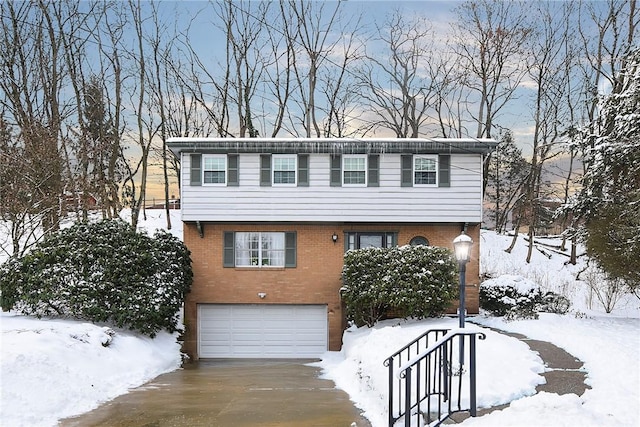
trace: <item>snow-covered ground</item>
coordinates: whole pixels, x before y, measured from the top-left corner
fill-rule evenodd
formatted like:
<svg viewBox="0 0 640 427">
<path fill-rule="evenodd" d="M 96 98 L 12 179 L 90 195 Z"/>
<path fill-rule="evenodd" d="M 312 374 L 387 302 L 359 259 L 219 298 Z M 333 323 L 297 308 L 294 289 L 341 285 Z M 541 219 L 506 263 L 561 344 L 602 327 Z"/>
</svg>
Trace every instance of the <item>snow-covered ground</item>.
<svg viewBox="0 0 640 427">
<path fill-rule="evenodd" d="M 478 343 L 478 404 L 483 407 L 512 402 L 509 408 L 489 415 L 465 421 L 463 425 L 511 426 L 640 426 L 640 372 L 638 358 L 640 351 L 640 303 L 637 298 L 625 298 L 619 302 L 612 314 L 605 314 L 584 283 L 575 281 L 575 274 L 586 266 L 582 262 L 577 266 L 564 266 L 565 256 L 554 254 L 550 259 L 536 250 L 531 264 L 524 263 L 525 249 L 522 239 L 512 254 L 503 253 L 509 239 L 486 231 L 482 236 L 482 269 L 494 277 L 508 274 L 525 276 L 550 290 L 558 291 L 570 297 L 574 305 L 570 314 L 564 316 L 544 314 L 537 320 L 507 322 L 491 317 L 476 317 L 470 320 L 479 325 L 491 326 L 522 333 L 534 338 L 552 342 L 584 361 L 588 384 L 593 387 L 582 396 L 535 393 L 535 387 L 543 381 L 544 367 L 540 358 L 523 343 L 483 328 L 488 338 Z M 0 369 L 0 426 L 54 426 L 57 420 L 87 411 L 165 372 L 180 368 L 180 354 L 175 335 L 163 334 L 151 339 L 129 332 L 70 320 L 40 320 L 3 312 L 0 318 L 2 331 Z M 352 328 L 345 332 L 343 351 L 327 352 L 319 364 L 324 376 L 335 381 L 337 387 L 344 389 L 376 427 L 386 426 L 386 369 L 382 364 L 383 359 L 428 328 L 457 326 L 457 319 L 445 318 L 420 321 L 385 321 L 373 328 Z M 147 211 L 148 218 L 139 227 L 149 232 L 166 226 L 162 211 Z M 181 237 L 182 229 L 178 210 L 172 213 L 172 233 Z"/>
<path fill-rule="evenodd" d="M 20 426 L 46 426 L 55 425 L 58 419 L 80 414 L 95 408 L 101 403 L 125 393 L 131 388 L 139 386 L 161 374 L 179 368 L 181 363 L 180 348 L 175 335 L 162 332 L 152 339 L 121 330 L 115 330 L 83 322 L 64 320 L 40 320 L 2 312 L 2 327 L 0 424 L 7 427 Z"/>
<path fill-rule="evenodd" d="M 41 427 L 56 425 L 58 420 L 86 412 L 113 398 L 149 381 L 159 375 L 179 368 L 181 364 L 180 346 L 177 340 L 177 334 L 160 333 L 153 339 L 128 331 L 79 321 L 67 320 L 39 319 L 2 312 L 0 318 L 2 336 L 0 342 L 0 425 L 4 427 L 33 426 Z M 141 221 L 139 228 L 152 234 L 158 228 L 167 228 L 162 210 L 148 210 L 146 220 Z M 182 238 L 182 224 L 179 211 L 172 211 L 172 234 Z M 123 212 L 123 219 L 130 220 L 130 212 Z"/>
<path fill-rule="evenodd" d="M 544 382 L 542 360 L 522 342 L 483 328 L 487 338 L 477 343 L 478 385 L 478 406 L 485 407 L 511 402 L 509 408 L 481 417 L 466 420 L 462 425 L 485 426 L 582 426 L 640 426 L 640 320 L 640 301 L 631 295 L 622 297 L 611 314 L 606 314 L 584 282 L 575 280 L 575 274 L 587 266 L 582 256 L 577 266 L 565 265 L 567 257 L 542 248 L 543 252 L 535 250 L 530 264 L 525 263 L 526 245 L 521 238 L 511 255 L 504 252 L 512 239 L 489 232 L 482 232 L 481 269 L 493 277 L 507 277 L 511 280 L 519 275 L 539 283 L 544 289 L 562 293 L 572 299 L 572 310 L 568 315 L 541 314 L 539 319 L 506 322 L 500 318 L 477 316 L 470 319 L 472 323 L 525 334 L 531 338 L 552 342 L 582 360 L 587 376 L 586 382 L 591 388 L 582 396 L 545 393 L 534 394 L 536 385 Z M 342 352 L 328 353 L 318 365 L 322 367 L 324 376 L 346 391 L 375 427 L 387 426 L 387 372 L 383 365 L 384 359 L 429 328 L 457 328 L 458 319 L 444 318 L 421 321 L 384 321 L 372 328 L 351 328 L 346 332 Z"/>
</svg>

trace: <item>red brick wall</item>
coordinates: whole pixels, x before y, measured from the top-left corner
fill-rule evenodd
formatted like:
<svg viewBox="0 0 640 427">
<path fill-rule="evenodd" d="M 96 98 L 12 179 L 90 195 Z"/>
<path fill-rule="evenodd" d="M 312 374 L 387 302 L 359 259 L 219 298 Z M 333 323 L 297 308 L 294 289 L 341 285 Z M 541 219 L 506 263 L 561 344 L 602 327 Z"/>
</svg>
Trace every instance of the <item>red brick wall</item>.
<svg viewBox="0 0 640 427">
<path fill-rule="evenodd" d="M 327 304 L 329 327 L 329 350 L 340 350 L 344 323 L 339 292 L 341 285 L 340 279 L 344 249 L 344 233 L 360 231 L 398 232 L 398 245 L 405 245 L 414 237 L 420 235 L 426 237 L 431 245 L 452 248 L 452 241 L 460 232 L 460 225 L 385 225 L 311 224 L 307 225 L 285 224 L 224 224 L 204 223 L 204 238 L 200 238 L 195 223 L 184 223 L 184 241 L 190 250 L 193 263 L 194 282 L 185 304 L 185 334 L 184 351 L 197 360 L 197 334 L 196 325 L 197 303 L 235 303 L 268 304 L 284 303 L 299 304 Z M 224 231 L 271 231 L 276 232 L 297 231 L 297 268 L 223 268 L 223 235 Z M 466 231 L 475 241 L 471 261 L 467 266 L 466 306 L 469 313 L 478 313 L 478 280 L 479 226 L 472 226 Z M 331 237 L 335 233 L 340 237 L 335 244 Z M 267 294 L 263 300 L 258 296 L 259 291 Z"/>
</svg>

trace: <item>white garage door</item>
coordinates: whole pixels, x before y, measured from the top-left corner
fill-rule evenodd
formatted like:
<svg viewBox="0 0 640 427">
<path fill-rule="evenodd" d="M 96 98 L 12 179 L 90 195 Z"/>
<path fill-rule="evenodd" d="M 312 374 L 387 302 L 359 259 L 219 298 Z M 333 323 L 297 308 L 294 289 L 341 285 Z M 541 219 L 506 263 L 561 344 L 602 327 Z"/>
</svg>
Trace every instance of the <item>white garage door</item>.
<svg viewBox="0 0 640 427">
<path fill-rule="evenodd" d="M 198 353 L 200 358 L 316 358 L 327 350 L 327 309 L 325 305 L 281 305 L 259 304 L 242 305 L 230 304 L 203 304 L 198 306 Z"/>
</svg>

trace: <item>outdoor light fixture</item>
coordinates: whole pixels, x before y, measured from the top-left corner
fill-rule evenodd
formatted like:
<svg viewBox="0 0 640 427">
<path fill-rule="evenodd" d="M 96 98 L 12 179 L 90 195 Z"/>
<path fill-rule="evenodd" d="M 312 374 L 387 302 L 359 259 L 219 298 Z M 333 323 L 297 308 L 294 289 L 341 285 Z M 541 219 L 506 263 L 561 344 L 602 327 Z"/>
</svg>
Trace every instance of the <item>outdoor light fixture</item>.
<svg viewBox="0 0 640 427">
<path fill-rule="evenodd" d="M 204 225 L 199 221 L 197 221 L 196 224 L 197 230 L 200 237 L 200 238 L 204 238 Z"/>
<path fill-rule="evenodd" d="M 338 240 L 338 235 L 335 233 L 334 232 L 332 236 L 332 240 L 335 244 Z"/>
<path fill-rule="evenodd" d="M 460 235 L 455 238 L 453 242 L 455 254 L 455 256 L 458 262 L 463 265 L 467 263 L 470 259 L 471 246 L 473 245 L 473 241 L 463 230 Z"/>
<path fill-rule="evenodd" d="M 470 259 L 470 254 L 473 241 L 463 230 L 460 235 L 456 237 L 453 241 L 455 256 L 458 262 L 459 266 L 460 285 L 459 290 L 459 307 L 458 311 L 459 323 L 459 328 L 464 328 L 465 318 L 465 286 L 466 264 Z"/>
</svg>

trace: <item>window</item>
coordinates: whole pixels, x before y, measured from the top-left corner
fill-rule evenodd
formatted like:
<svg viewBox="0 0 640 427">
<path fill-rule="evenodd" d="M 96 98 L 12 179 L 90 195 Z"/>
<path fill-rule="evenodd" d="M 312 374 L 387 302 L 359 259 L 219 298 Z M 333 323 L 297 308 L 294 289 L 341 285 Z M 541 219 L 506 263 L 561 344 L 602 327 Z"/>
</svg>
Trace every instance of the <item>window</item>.
<svg viewBox="0 0 640 427">
<path fill-rule="evenodd" d="M 285 251 L 285 234 L 276 232 L 237 232 L 235 235 L 235 265 L 242 267 L 284 267 Z"/>
<path fill-rule="evenodd" d="M 391 232 L 367 232 L 357 233 L 346 233 L 346 250 L 369 248 L 370 247 L 383 247 L 387 248 L 395 246 L 397 243 L 397 233 Z"/>
<path fill-rule="evenodd" d="M 203 178 L 202 182 L 205 184 L 226 184 L 226 167 L 227 159 L 225 155 L 203 155 Z"/>
<path fill-rule="evenodd" d="M 427 238 L 422 236 L 415 236 L 417 237 L 413 237 L 410 241 L 410 245 L 413 246 L 429 246 L 429 243 Z"/>
<path fill-rule="evenodd" d="M 293 155 L 272 155 L 273 165 L 273 185 L 296 185 L 296 176 L 297 166 L 296 164 L 297 156 Z"/>
<path fill-rule="evenodd" d="M 378 154 L 360 155 L 337 155 L 330 155 L 330 186 L 334 187 L 347 186 L 358 186 L 379 187 L 379 173 L 380 157 Z"/>
<path fill-rule="evenodd" d="M 437 185 L 437 156 L 414 156 L 414 185 Z"/>
<path fill-rule="evenodd" d="M 260 186 L 266 187 L 275 186 L 288 186 L 309 187 L 309 154 L 288 155 L 278 154 L 260 154 Z"/>
<path fill-rule="evenodd" d="M 217 155 L 205 155 L 198 153 L 192 153 L 190 156 L 190 186 L 214 185 L 226 186 L 239 186 L 239 154 Z"/>
<path fill-rule="evenodd" d="M 343 155 L 343 185 L 366 185 L 366 170 L 367 172 L 366 161 L 367 157 L 364 155 Z"/>
<path fill-rule="evenodd" d="M 432 154 L 408 155 L 401 155 L 401 187 L 408 187 L 419 186 L 424 187 L 428 186 L 447 187 L 451 187 L 451 155 L 447 154 L 442 154 L 438 155 Z"/>
<path fill-rule="evenodd" d="M 224 233 L 224 252 L 223 261 L 224 267 L 296 267 L 296 232 L 235 232 L 229 231 Z"/>
</svg>

